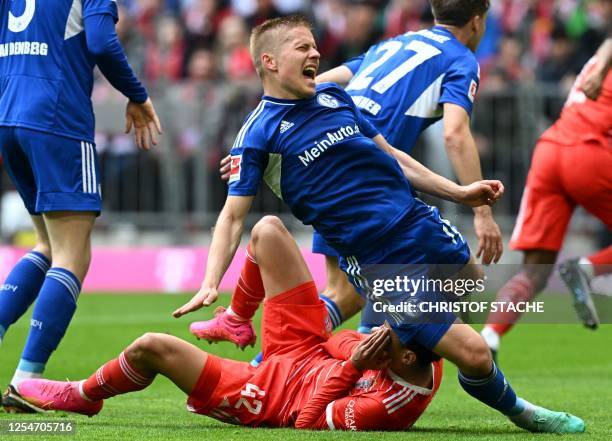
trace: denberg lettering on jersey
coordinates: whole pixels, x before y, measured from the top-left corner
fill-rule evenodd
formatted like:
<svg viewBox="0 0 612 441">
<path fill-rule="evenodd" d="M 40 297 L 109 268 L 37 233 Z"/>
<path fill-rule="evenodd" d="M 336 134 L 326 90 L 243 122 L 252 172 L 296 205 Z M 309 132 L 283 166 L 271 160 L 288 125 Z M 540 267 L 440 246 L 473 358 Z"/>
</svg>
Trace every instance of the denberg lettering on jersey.
<svg viewBox="0 0 612 441">
<path fill-rule="evenodd" d="M 352 96 L 353 101 L 360 109 L 364 110 L 373 115 L 377 115 L 381 109 L 381 105 L 375 101 L 367 97 L 363 96 Z"/>
<path fill-rule="evenodd" d="M 331 146 L 348 138 L 356 134 L 360 133 L 359 127 L 356 123 L 355 125 L 349 125 L 341 128 L 334 132 L 327 132 L 323 139 L 315 142 L 315 147 L 304 151 L 304 156 L 298 154 L 298 157 L 304 166 L 306 167 L 323 153 Z"/>
<path fill-rule="evenodd" d="M 0 58 L 11 56 L 21 55 L 44 56 L 48 56 L 48 44 L 36 41 L 23 41 L 25 42 L 20 42 L 0 43 Z"/>
</svg>

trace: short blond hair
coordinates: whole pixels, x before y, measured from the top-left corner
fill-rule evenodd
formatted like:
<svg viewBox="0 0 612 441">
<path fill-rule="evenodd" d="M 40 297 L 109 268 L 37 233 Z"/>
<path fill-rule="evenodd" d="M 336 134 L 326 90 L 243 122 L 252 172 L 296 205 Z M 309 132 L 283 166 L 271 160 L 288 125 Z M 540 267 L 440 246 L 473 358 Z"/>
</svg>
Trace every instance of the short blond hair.
<svg viewBox="0 0 612 441">
<path fill-rule="evenodd" d="M 250 36 L 250 51 L 253 63 L 260 78 L 263 78 L 263 67 L 261 63 L 261 57 L 262 53 L 272 50 L 281 42 L 276 38 L 278 31 L 298 27 L 305 27 L 312 30 L 312 24 L 305 16 L 299 15 L 288 15 L 290 16 L 281 17 L 267 20 L 253 29 Z"/>
</svg>

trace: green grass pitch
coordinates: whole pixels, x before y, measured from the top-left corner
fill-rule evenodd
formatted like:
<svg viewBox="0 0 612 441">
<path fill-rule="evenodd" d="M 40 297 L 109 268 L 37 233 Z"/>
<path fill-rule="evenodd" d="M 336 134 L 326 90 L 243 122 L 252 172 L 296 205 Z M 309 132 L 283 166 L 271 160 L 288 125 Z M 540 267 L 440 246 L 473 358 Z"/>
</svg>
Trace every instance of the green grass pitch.
<svg viewBox="0 0 612 441">
<path fill-rule="evenodd" d="M 41 435 L 22 437 L 0 433 L 1 440 L 21 439 L 132 440 L 293 440 L 404 439 L 429 441 L 462 439 L 497 440 L 560 439 L 554 435 L 535 435 L 519 430 L 499 415 L 466 395 L 457 383 L 455 367 L 447 364 L 441 389 L 426 413 L 408 433 L 380 433 L 300 432 L 288 429 L 250 429 L 227 425 L 205 417 L 191 414 L 185 410 L 185 396 L 166 379 L 158 377 L 152 386 L 142 392 L 121 396 L 107 401 L 101 414 L 93 418 L 61 414 L 34 417 L 76 422 L 77 427 L 75 436 Z M 524 325 L 518 327 L 504 340 L 500 363 L 516 391 L 527 399 L 555 409 L 573 412 L 586 420 L 587 434 L 570 436 L 578 440 L 612 440 L 612 419 L 610 412 L 612 401 L 612 325 L 606 325 L 594 333 L 576 325 Z M 147 331 L 164 332 L 179 336 L 221 356 L 250 360 L 257 350 L 252 349 L 242 352 L 228 344 L 209 345 L 197 342 L 187 331 L 190 320 L 209 318 L 212 313 L 211 309 L 176 320 L 169 313 L 189 298 L 185 295 L 83 295 L 79 301 L 79 309 L 64 340 L 48 365 L 46 376 L 53 379 L 81 379 L 92 373 L 99 365 L 116 356 L 130 342 Z M 26 317 L 10 329 L 0 350 L 0 385 L 5 388 L 16 365 L 28 329 Z M 19 416 L 0 413 L 0 420 L 32 419 L 32 416 Z M 226 303 L 230 296 L 222 296 L 220 303 Z"/>
</svg>

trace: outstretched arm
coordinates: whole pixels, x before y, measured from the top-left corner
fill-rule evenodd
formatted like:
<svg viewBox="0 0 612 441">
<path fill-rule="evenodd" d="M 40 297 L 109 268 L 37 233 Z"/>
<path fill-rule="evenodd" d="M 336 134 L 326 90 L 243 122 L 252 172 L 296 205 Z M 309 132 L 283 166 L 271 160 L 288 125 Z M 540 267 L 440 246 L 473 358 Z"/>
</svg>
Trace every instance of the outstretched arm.
<svg viewBox="0 0 612 441">
<path fill-rule="evenodd" d="M 254 196 L 228 196 L 228 197 L 215 226 L 206 266 L 206 274 L 200 290 L 191 300 L 173 313 L 176 318 L 199 309 L 203 306 L 210 306 L 218 297 L 217 289 L 221 280 L 234 256 L 242 235 L 244 224 L 244 220 L 251 206 Z"/>
<path fill-rule="evenodd" d="M 501 197 L 504 191 L 502 183 L 496 180 L 486 180 L 478 181 L 466 186 L 461 186 L 433 172 L 414 159 L 404 152 L 392 147 L 380 133 L 372 139 L 377 143 L 377 145 L 392 156 L 397 160 L 405 175 L 416 190 L 451 201 L 461 203 L 473 207 L 484 205 L 492 205 Z"/>
<path fill-rule="evenodd" d="M 444 140 L 447 153 L 459 182 L 463 185 L 468 185 L 474 182 L 482 180 L 481 164 L 477 147 L 471 132 L 469 115 L 463 107 L 455 104 L 444 103 Z M 498 262 L 503 252 L 503 241 L 500 229 L 493 218 L 492 209 L 487 205 L 473 208 L 475 216 L 474 221 L 475 231 L 479 241 L 477 257 L 482 256 L 484 265 L 493 262 Z"/>
</svg>

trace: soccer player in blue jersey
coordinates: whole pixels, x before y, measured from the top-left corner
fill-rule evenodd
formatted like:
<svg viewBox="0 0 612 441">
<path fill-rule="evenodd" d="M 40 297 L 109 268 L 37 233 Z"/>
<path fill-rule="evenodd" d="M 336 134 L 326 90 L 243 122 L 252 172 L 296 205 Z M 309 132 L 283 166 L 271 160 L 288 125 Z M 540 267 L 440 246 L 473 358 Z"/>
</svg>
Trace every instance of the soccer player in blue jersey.
<svg viewBox="0 0 612 441">
<path fill-rule="evenodd" d="M 317 77 L 317 82 L 334 82 L 346 86 L 345 90 L 367 118 L 395 148 L 410 153 L 422 131 L 443 117 L 446 150 L 460 183 L 465 185 L 482 179 L 479 156 L 470 128 L 470 118 L 479 82 L 479 67 L 474 55 L 484 31 L 489 0 L 433 0 L 431 6 L 437 24 L 432 29 L 402 34 L 372 46 L 367 52 Z M 321 296 L 328 306 L 334 328 L 361 310 L 363 303 L 346 277 L 338 267 L 338 253 L 316 231 L 313 238 L 313 252 L 326 255 L 327 287 Z M 486 264 L 499 261 L 503 251 L 502 237 L 489 206 L 474 207 L 474 225 L 479 244 L 476 254 Z M 364 310 L 361 329 L 367 330 L 370 324 L 368 311 Z"/>
<path fill-rule="evenodd" d="M 255 65 L 263 83 L 264 97 L 257 107 L 247 118 L 233 145 L 228 197 L 216 223 L 202 287 L 191 300 L 173 313 L 176 318 L 216 301 L 218 286 L 232 259 L 239 244 L 245 219 L 261 181 L 265 180 L 286 202 L 295 216 L 305 224 L 312 225 L 340 255 L 340 265 L 363 294 L 369 296 L 368 285 L 373 286 L 372 274 L 361 269 L 379 264 L 421 264 L 434 261 L 462 266 L 472 261 L 467 245 L 453 226 L 440 219 L 435 209 L 414 198 L 412 188 L 447 199 L 473 206 L 493 203 L 504 193 L 500 181 L 478 181 L 466 186 L 460 186 L 431 172 L 404 153 L 391 147 L 380 133 L 365 119 L 348 94 L 336 84 L 327 83 L 316 86 L 315 79 L 320 57 L 307 20 L 294 16 L 268 21 L 254 29 L 251 38 L 251 51 Z M 566 413 L 549 411 L 518 398 L 500 370 L 495 366 L 487 345 L 478 333 L 449 313 L 439 313 L 433 322 L 411 322 L 388 313 L 387 317 L 402 342 L 415 341 L 459 366 L 459 383 L 472 396 L 507 416 L 517 425 L 528 430 L 543 432 L 580 432 L 584 430 L 584 421 Z M 230 308 L 218 319 L 238 323 L 244 318 Z M 394 295 L 396 300 L 400 292 L 391 292 L 380 297 L 381 303 Z M 277 326 L 283 328 L 282 317 Z"/>
<path fill-rule="evenodd" d="M 37 239 L 36 246 L 16 264 L 0 289 L 0 342 L 11 325 L 17 321 L 35 300 L 29 336 L 11 384 L 2 401 L 5 408 L 27 410 L 27 404 L 14 401 L 14 386 L 26 378 L 41 377 L 52 352 L 56 349 L 72 318 L 83 281 L 87 273 L 91 257 L 90 235 L 96 217 L 102 209 L 99 165 L 94 140 L 94 116 L 90 97 L 93 85 L 93 70 L 96 64 L 112 85 L 129 99 L 126 110 L 126 133 L 134 127 L 137 146 L 146 150 L 156 143 L 161 126 L 146 90 L 136 78 L 118 41 L 115 28 L 118 17 L 116 0 L 10 0 L 0 2 L 0 147 L 5 167 L 32 217 Z"/>
<path fill-rule="evenodd" d="M 345 89 L 370 122 L 377 128 L 394 147 L 410 153 L 422 131 L 443 117 L 445 147 L 459 182 L 464 185 L 482 179 L 479 156 L 470 128 L 470 119 L 479 82 L 480 69 L 474 55 L 485 29 L 486 16 L 489 6 L 489 0 L 433 0 L 430 5 L 437 24 L 431 29 L 399 35 L 373 46 L 365 53 L 317 77 L 317 82 L 334 82 L 347 85 Z M 335 324 L 350 317 L 360 310 L 361 304 L 352 286 L 342 274 L 337 264 L 337 254 L 316 231 L 313 240 L 313 252 L 325 254 L 328 284 L 323 297 L 335 314 Z M 490 206 L 474 207 L 474 225 L 479 244 L 476 256 L 481 257 L 484 264 L 498 263 L 503 251 L 501 231 L 495 222 Z M 368 311 L 366 311 L 362 327 L 367 328 Z"/>
</svg>

